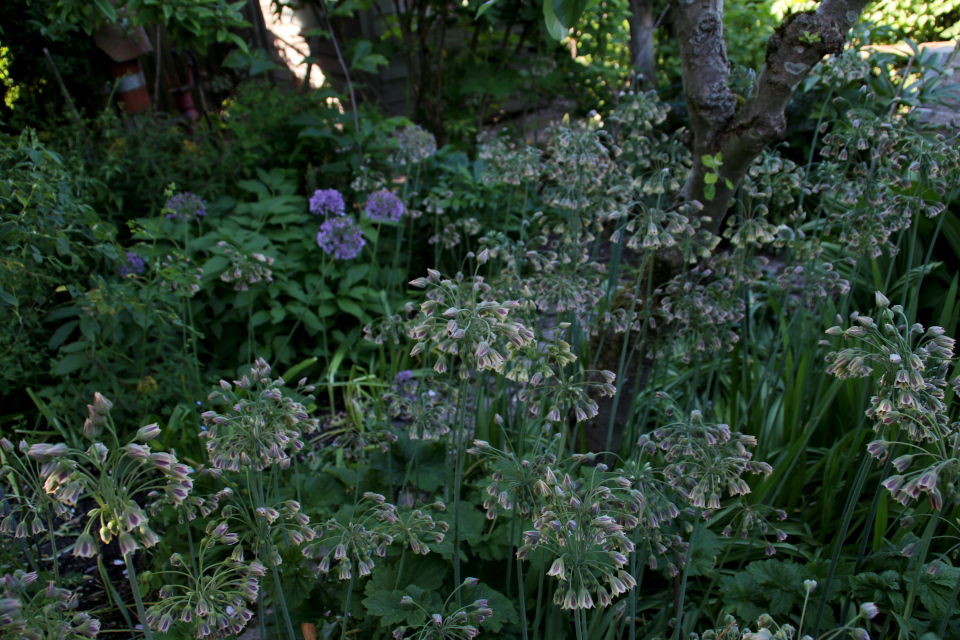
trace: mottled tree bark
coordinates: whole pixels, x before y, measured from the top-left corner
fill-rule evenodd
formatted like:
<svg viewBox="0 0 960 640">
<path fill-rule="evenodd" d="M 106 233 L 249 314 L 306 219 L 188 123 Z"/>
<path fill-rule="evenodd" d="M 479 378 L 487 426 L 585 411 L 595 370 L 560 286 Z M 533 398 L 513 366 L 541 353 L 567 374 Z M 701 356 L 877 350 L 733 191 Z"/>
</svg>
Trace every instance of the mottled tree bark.
<svg viewBox="0 0 960 640">
<path fill-rule="evenodd" d="M 654 36 L 655 22 L 653 0 L 630 0 L 631 13 L 628 19 L 630 31 L 630 53 L 632 66 L 640 75 L 640 84 L 642 89 L 648 89 L 656 87 L 656 67 L 654 45 Z"/>
<path fill-rule="evenodd" d="M 695 200 L 705 205 L 701 215 L 710 218 L 702 227 L 718 234 L 732 195 L 756 157 L 770 144 L 781 138 L 786 130 L 785 108 L 796 87 L 824 56 L 841 52 L 850 30 L 870 0 L 823 0 L 817 10 L 790 15 L 783 21 L 767 44 L 766 61 L 750 94 L 738 109 L 738 100 L 729 87 L 729 65 L 723 31 L 723 0 L 682 0 L 676 9 L 684 89 L 692 130 L 693 169 L 679 195 L 681 200 Z M 708 201 L 704 194 L 706 172 L 701 160 L 704 155 L 714 155 L 719 152 L 723 155 L 714 199 Z M 727 187 L 724 177 L 731 182 L 732 188 Z"/>
</svg>

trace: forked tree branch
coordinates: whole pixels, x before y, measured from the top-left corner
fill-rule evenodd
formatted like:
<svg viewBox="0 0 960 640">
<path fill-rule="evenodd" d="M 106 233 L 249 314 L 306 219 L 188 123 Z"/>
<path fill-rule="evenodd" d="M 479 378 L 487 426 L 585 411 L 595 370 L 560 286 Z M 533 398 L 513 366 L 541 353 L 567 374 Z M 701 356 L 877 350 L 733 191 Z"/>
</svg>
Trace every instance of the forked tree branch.
<svg viewBox="0 0 960 640">
<path fill-rule="evenodd" d="M 841 53 L 848 33 L 870 0 L 823 0 L 817 10 L 789 15 L 767 43 L 766 61 L 750 94 L 739 108 L 737 97 L 729 87 L 729 64 L 723 32 L 723 0 L 684 0 L 679 5 L 678 14 L 682 72 L 693 137 L 691 148 L 694 158 L 693 169 L 680 194 L 680 200 L 701 202 L 704 206 L 702 215 L 711 219 L 702 226 L 714 233 L 719 232 L 730 198 L 756 157 L 770 144 L 782 138 L 786 130 L 785 109 L 796 87 L 826 55 Z M 714 198 L 708 201 L 704 194 L 706 172 L 700 158 L 722 152 L 722 164 Z"/>
</svg>

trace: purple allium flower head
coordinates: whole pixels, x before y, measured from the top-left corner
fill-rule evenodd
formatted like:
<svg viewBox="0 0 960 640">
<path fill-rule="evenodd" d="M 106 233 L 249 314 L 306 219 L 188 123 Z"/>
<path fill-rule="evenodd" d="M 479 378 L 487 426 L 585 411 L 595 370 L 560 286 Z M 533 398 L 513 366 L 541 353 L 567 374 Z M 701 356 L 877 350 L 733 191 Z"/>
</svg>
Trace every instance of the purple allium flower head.
<svg viewBox="0 0 960 640">
<path fill-rule="evenodd" d="M 321 224 L 317 238 L 318 245 L 329 255 L 333 255 L 335 259 L 348 260 L 357 257 L 366 242 L 360 229 L 348 215 L 344 217 L 331 218 Z"/>
<path fill-rule="evenodd" d="M 345 214 L 345 203 L 342 195 L 337 189 L 324 189 L 315 191 L 309 202 L 309 206 L 310 212 L 316 215 L 331 216 L 329 215 L 342 216 Z"/>
<path fill-rule="evenodd" d="M 176 194 L 169 199 L 165 206 L 166 218 L 176 220 L 188 222 L 204 217 L 207 213 L 206 208 L 206 201 L 196 195 L 189 192 L 185 192 Z"/>
<path fill-rule="evenodd" d="M 142 275 L 146 269 L 145 261 L 136 253 L 129 251 L 126 254 L 126 262 L 119 265 L 119 275 L 124 278 L 129 276 Z"/>
<path fill-rule="evenodd" d="M 405 211 L 404 206 L 400 198 L 392 191 L 385 189 L 369 194 L 365 211 L 368 218 L 375 221 L 399 221 Z"/>
</svg>

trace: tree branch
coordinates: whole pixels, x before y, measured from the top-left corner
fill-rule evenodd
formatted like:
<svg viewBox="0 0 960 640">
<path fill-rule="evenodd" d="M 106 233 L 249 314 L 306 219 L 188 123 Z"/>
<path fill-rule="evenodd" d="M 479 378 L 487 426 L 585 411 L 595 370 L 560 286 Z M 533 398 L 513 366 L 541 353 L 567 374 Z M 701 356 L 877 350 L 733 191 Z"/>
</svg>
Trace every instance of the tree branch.
<svg viewBox="0 0 960 640">
<path fill-rule="evenodd" d="M 785 109 L 796 87 L 826 55 L 841 53 L 849 31 L 870 0 L 823 0 L 817 10 L 788 16 L 768 41 L 766 60 L 752 91 L 741 108 L 737 110 L 737 99 L 728 86 L 729 70 L 722 27 L 722 0 L 695 0 L 681 6 L 679 19 L 682 72 L 693 137 L 693 169 L 679 196 L 681 200 L 696 200 L 704 204 L 702 215 L 710 218 L 702 227 L 718 234 L 731 197 L 754 160 L 768 145 L 782 138 L 786 130 Z M 701 158 L 718 152 L 722 154 L 721 178 L 729 179 L 734 188 L 727 188 L 725 179 L 717 180 L 715 198 L 708 201 L 704 196 L 704 169 Z"/>
</svg>

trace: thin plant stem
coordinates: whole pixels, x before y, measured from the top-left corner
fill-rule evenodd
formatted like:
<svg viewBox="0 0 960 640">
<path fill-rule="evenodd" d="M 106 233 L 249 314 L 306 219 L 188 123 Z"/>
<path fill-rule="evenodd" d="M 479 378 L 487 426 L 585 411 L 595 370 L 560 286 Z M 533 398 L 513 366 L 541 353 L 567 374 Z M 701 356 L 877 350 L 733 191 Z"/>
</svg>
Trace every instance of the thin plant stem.
<svg viewBox="0 0 960 640">
<path fill-rule="evenodd" d="M 291 640 L 297 640 L 286 603 L 280 578 L 279 572 L 276 565 L 273 565 L 272 570 L 276 585 L 279 604 L 283 611 L 284 615 L 284 619 L 287 629 L 287 631 L 290 636 Z"/>
<path fill-rule="evenodd" d="M 144 635 L 147 640 L 152 640 L 152 634 L 147 623 L 143 602 L 140 593 L 136 573 L 132 559 L 132 554 L 128 554 L 124 555 L 124 560 L 126 564 L 128 574 L 128 578 L 134 597 L 139 617 Z"/>
<path fill-rule="evenodd" d="M 47 517 L 49 537 L 51 548 L 51 559 L 55 581 L 58 587 L 61 586 L 61 581 L 59 569 L 59 561 L 57 548 L 53 515 L 48 503 L 45 508 Z"/>
<path fill-rule="evenodd" d="M 353 590 L 355 576 L 351 571 L 351 576 L 349 580 L 347 594 L 343 616 L 340 640 L 345 640 L 347 633 L 347 619 L 349 615 L 351 601 Z"/>
<path fill-rule="evenodd" d="M 527 640 L 528 636 L 527 627 L 527 619 L 525 591 L 523 577 L 522 561 L 516 558 L 517 568 L 518 587 L 519 591 L 518 595 L 520 606 L 520 613 L 521 627 L 523 640 Z"/>
<path fill-rule="evenodd" d="M 702 513 L 702 509 L 696 508 L 694 527 L 691 535 L 690 544 L 687 554 L 687 560 L 685 564 L 681 584 L 680 595 L 676 613 L 677 623 L 677 640 L 681 640 L 682 636 L 683 609 L 687 582 L 692 561 L 692 556 L 700 523 Z"/>
<path fill-rule="evenodd" d="M 942 515 L 942 511 L 936 511 L 928 515 L 929 519 L 923 534 L 921 545 L 921 549 L 916 562 L 916 577 L 912 582 L 907 596 L 905 605 L 902 616 L 903 620 L 909 620 L 912 612 L 921 577 L 923 564 L 929 550 L 930 545 L 934 530 Z M 901 628 L 898 636 L 901 640 L 905 640 L 906 636 Z"/>
<path fill-rule="evenodd" d="M 455 439 L 454 493 L 453 497 L 454 505 L 454 584 L 462 584 L 460 566 L 460 517 L 461 509 L 460 500 L 462 472 L 463 474 L 461 458 L 463 446 L 463 437 L 466 427 L 466 404 L 467 378 L 460 379 L 458 402 L 459 406 L 457 428 Z M 462 598 L 460 590 L 456 592 L 458 606 L 462 605 Z"/>
</svg>

